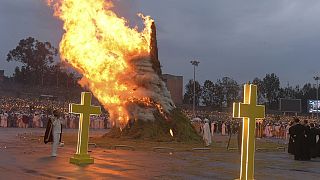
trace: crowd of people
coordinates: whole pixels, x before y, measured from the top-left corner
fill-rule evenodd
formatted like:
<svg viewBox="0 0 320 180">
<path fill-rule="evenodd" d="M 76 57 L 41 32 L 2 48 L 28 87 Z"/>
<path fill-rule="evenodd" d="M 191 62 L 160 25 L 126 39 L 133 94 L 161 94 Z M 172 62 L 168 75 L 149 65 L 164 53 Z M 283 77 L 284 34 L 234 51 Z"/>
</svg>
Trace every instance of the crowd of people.
<svg viewBox="0 0 320 180">
<path fill-rule="evenodd" d="M 310 117 L 304 116 L 296 117 L 294 123 L 291 118 L 293 117 L 268 114 L 265 119 L 257 120 L 256 125 L 256 138 L 273 138 L 284 139 L 289 142 L 288 149 L 289 153 L 294 154 L 296 160 L 309 160 L 310 158 L 320 156 L 320 124 Z M 0 97 L 0 127 L 9 128 L 7 127 L 30 128 L 42 128 L 46 127 L 53 109 L 59 111 L 63 120 L 62 124 L 64 128 L 78 128 L 79 124 L 79 117 L 76 115 L 68 113 L 68 106 L 70 102 L 65 102 L 54 100 L 31 98 Z M 196 111 L 197 118 L 193 118 L 193 113 L 189 110 L 183 110 L 185 114 L 189 117 L 196 130 L 203 138 L 207 146 L 211 144 L 215 134 L 220 134 L 224 136 L 230 135 L 238 133 L 241 127 L 239 119 L 233 119 L 231 113 L 214 111 Z M 110 127 L 107 114 L 105 113 L 98 116 L 92 116 L 90 119 L 90 128 L 103 129 Z"/>
<path fill-rule="evenodd" d="M 63 128 L 78 128 L 79 124 L 79 117 L 76 115 L 68 113 L 68 108 L 69 102 L 65 102 L 54 100 L 43 99 L 31 98 L 22 98 L 4 97 L 0 97 L 0 127 L 6 128 L 10 127 L 25 128 L 42 128 L 46 127 L 49 119 L 49 115 L 52 114 L 52 110 L 57 110 L 62 113 L 63 124 Z M 107 114 L 104 113 L 98 116 L 91 116 L 90 121 L 90 127 L 96 129 L 103 129 L 109 127 L 108 118 Z"/>
<path fill-rule="evenodd" d="M 268 114 L 265 119 L 257 120 L 256 125 L 256 137 L 260 138 L 283 139 L 288 145 L 288 152 L 294 155 L 296 160 L 309 160 L 312 158 L 320 157 L 320 123 L 311 117 L 305 116 L 294 116 L 294 122 L 290 116 Z M 185 114 L 191 119 L 194 126 L 199 135 L 201 135 L 207 146 L 211 144 L 215 135 L 219 134 L 223 136 L 235 134 L 241 130 L 241 125 L 239 119 L 233 119 L 231 113 L 221 112 L 209 112 L 197 111 L 197 118 L 192 118 L 193 114 L 189 111 L 185 110 Z"/>
<path fill-rule="evenodd" d="M 288 147 L 288 153 L 292 154 L 294 155 L 294 159 L 296 160 L 307 161 L 312 159 L 310 158 L 315 158 L 320 157 L 320 130 L 319 126 L 313 123 L 309 123 L 307 120 L 301 121 L 300 122 L 299 118 L 295 118 L 290 124 L 289 133 L 290 137 Z"/>
</svg>

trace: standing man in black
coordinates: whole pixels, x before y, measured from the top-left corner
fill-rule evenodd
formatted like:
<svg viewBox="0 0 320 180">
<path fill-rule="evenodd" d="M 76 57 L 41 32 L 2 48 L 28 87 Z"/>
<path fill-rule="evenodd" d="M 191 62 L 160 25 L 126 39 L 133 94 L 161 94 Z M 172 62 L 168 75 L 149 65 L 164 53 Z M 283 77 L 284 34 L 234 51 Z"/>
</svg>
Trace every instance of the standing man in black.
<svg viewBox="0 0 320 180">
<path fill-rule="evenodd" d="M 294 159 L 297 160 L 304 160 L 304 154 L 303 156 L 304 150 L 304 145 L 306 140 L 305 133 L 305 126 L 304 126 L 300 124 L 300 120 L 297 118 L 295 118 L 295 125 L 294 125 L 289 129 L 291 129 L 290 136 L 291 137 L 293 138 L 294 154 Z"/>
<path fill-rule="evenodd" d="M 317 156 L 317 144 L 318 128 L 317 130 L 314 123 L 310 123 L 310 131 L 308 139 L 309 140 L 310 152 L 311 158 L 316 158 Z"/>
<path fill-rule="evenodd" d="M 304 146 L 303 151 L 303 159 L 304 161 L 308 161 L 311 160 L 310 148 L 311 140 L 312 136 L 311 138 L 310 127 L 308 123 L 308 120 L 304 120 L 303 123 L 304 128 L 305 126 L 305 141 L 303 142 Z"/>
<path fill-rule="evenodd" d="M 293 129 L 292 131 L 294 125 L 295 125 L 297 124 L 293 121 L 292 121 L 288 124 L 290 125 L 289 132 L 289 138 L 288 149 L 288 153 L 294 155 L 294 144 L 293 131 L 292 133 Z"/>
</svg>

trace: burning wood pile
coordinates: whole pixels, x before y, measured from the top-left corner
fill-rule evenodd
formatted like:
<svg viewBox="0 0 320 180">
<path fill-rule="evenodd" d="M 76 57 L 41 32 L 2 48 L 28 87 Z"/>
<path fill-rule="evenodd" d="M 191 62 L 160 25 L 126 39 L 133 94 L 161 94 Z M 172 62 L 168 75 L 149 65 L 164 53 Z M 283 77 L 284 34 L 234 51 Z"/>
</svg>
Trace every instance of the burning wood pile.
<svg viewBox="0 0 320 180">
<path fill-rule="evenodd" d="M 171 115 L 175 107 L 170 94 L 160 76 L 161 72 L 156 39 L 156 30 L 154 22 L 150 17 L 142 14 L 138 14 L 142 19 L 144 23 L 144 29 L 139 31 L 137 27 L 133 28 L 129 27 L 127 21 L 123 18 L 119 17 L 112 11 L 113 5 L 112 1 L 98 0 L 49 0 L 49 5 L 54 8 L 54 15 L 59 18 L 64 22 L 64 27 L 65 32 L 60 43 L 60 53 L 62 61 L 74 68 L 79 73 L 83 76 L 79 83 L 82 87 L 88 88 L 109 113 L 113 126 L 119 128 L 121 132 L 126 128 L 130 128 L 139 121 L 143 123 L 157 123 L 157 121 L 169 124 L 173 121 Z M 168 126 L 167 133 L 170 137 L 170 135 Z"/>
</svg>

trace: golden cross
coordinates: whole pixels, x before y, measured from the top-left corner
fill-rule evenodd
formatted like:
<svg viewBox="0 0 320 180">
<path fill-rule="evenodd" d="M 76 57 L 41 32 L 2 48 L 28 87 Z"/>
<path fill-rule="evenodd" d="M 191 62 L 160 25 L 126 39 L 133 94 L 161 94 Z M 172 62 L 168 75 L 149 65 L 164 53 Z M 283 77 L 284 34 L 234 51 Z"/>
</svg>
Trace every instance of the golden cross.
<svg viewBox="0 0 320 180">
<path fill-rule="evenodd" d="M 90 92 L 82 92 L 81 95 L 81 104 L 69 104 L 69 113 L 80 114 L 79 126 L 78 137 L 77 149 L 76 153 L 73 158 L 72 156 L 70 159 L 70 163 L 81 165 L 82 164 L 90 164 L 94 163 L 94 159 L 89 156 L 88 151 L 88 143 L 89 135 L 90 119 L 90 115 L 97 115 L 101 114 L 101 107 L 99 106 L 93 106 L 91 105 L 92 95 Z"/>
<path fill-rule="evenodd" d="M 233 103 L 233 118 L 243 118 L 242 134 L 241 157 L 240 180 L 254 180 L 254 164 L 255 142 L 255 133 L 256 119 L 265 117 L 265 107 L 261 105 L 257 105 L 257 86 L 252 84 L 244 84 L 244 103 Z"/>
</svg>

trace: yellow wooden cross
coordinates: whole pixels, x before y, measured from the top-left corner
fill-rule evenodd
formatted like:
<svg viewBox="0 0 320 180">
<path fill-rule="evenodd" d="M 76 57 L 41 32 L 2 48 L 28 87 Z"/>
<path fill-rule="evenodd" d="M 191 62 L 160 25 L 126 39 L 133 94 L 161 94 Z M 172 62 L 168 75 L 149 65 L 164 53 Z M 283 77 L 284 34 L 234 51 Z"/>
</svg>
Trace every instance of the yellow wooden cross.
<svg viewBox="0 0 320 180">
<path fill-rule="evenodd" d="M 88 143 L 89 135 L 90 119 L 90 115 L 96 115 L 101 114 L 101 107 L 99 106 L 93 106 L 91 105 L 92 95 L 90 92 L 82 92 L 81 95 L 81 104 L 69 104 L 69 112 L 71 113 L 80 114 L 79 126 L 78 137 L 77 149 L 76 153 L 73 158 L 72 156 L 70 159 L 70 163 L 81 165 L 84 164 L 90 164 L 94 163 L 94 159 L 89 156 L 88 151 Z"/>
<path fill-rule="evenodd" d="M 254 164 L 255 142 L 255 134 L 256 118 L 265 118 L 265 107 L 261 105 L 257 105 L 257 86 L 252 84 L 244 84 L 244 103 L 233 103 L 233 118 L 243 118 L 242 135 L 241 157 L 240 180 L 254 180 Z"/>
</svg>

